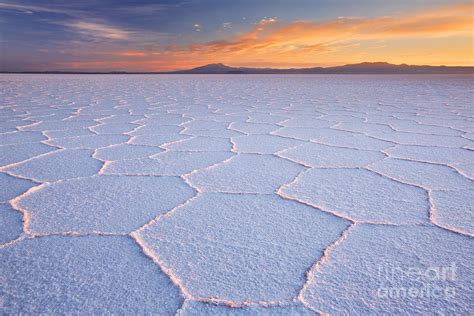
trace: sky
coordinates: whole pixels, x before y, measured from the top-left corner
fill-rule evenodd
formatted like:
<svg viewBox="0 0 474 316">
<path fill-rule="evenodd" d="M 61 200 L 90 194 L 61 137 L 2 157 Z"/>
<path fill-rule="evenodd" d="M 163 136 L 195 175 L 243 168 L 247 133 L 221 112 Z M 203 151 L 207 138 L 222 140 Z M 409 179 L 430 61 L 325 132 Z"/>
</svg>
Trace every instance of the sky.
<svg viewBox="0 0 474 316">
<path fill-rule="evenodd" d="M 354 63 L 383 61 L 397 64 L 450 65 L 474 66 L 474 2 L 451 0 L 228 0 L 178 0 L 174 1 L 122 0 L 84 0 L 80 1 L 40 0 L 0 0 L 0 71 L 51 71 L 55 70 L 90 71 L 166 71 L 191 68 L 211 63 L 223 63 L 230 66 L 285 68 L 324 67 Z"/>
</svg>

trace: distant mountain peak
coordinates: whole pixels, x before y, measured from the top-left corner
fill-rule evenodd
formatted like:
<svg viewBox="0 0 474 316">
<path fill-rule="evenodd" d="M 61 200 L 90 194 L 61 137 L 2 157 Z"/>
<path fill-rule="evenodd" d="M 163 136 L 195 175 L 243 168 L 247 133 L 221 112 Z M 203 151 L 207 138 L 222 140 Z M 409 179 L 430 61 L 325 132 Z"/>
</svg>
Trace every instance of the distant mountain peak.
<svg viewBox="0 0 474 316">
<path fill-rule="evenodd" d="M 190 71 L 226 71 L 234 69 L 233 67 L 228 66 L 221 63 L 211 63 L 213 64 L 209 64 L 194 68 L 189 70 Z"/>
<path fill-rule="evenodd" d="M 433 66 L 421 65 L 393 64 L 386 62 L 378 61 L 376 62 L 365 62 L 340 66 L 330 67 L 295 68 L 287 69 L 265 68 L 257 68 L 235 67 L 228 66 L 222 63 L 217 63 L 209 64 L 187 70 L 176 71 L 172 73 L 193 74 L 474 74 L 474 67 L 452 66 Z"/>
</svg>

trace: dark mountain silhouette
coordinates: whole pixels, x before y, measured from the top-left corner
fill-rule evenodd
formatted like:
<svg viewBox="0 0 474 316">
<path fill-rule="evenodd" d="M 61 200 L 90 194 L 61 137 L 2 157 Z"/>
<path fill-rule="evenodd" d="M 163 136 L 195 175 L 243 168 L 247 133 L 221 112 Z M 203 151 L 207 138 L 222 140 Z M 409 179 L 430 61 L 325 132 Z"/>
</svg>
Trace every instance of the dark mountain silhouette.
<svg viewBox="0 0 474 316">
<path fill-rule="evenodd" d="M 185 70 L 182 72 L 191 73 L 202 73 L 200 74 L 207 73 L 228 73 L 233 71 L 237 68 L 230 67 L 225 65 L 221 63 L 217 63 L 215 64 L 210 64 L 198 67 L 189 70 Z M 177 73 L 181 71 L 176 71 Z"/>
<path fill-rule="evenodd" d="M 342 66 L 330 67 L 296 68 L 285 69 L 265 68 L 232 67 L 222 64 L 211 64 L 187 70 L 176 71 L 169 73 L 184 74 L 229 74 L 233 73 L 248 74 L 474 74 L 474 67 L 462 66 L 438 66 L 416 65 L 409 65 L 405 64 L 397 65 L 384 62 L 366 62 L 357 64 L 350 64 Z"/>
</svg>

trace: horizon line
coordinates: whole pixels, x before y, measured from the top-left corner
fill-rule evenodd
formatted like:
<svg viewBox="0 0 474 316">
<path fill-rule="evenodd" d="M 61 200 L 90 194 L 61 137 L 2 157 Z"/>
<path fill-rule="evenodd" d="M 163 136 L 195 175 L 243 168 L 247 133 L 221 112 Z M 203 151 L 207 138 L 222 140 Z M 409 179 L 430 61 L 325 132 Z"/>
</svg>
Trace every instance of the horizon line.
<svg viewBox="0 0 474 316">
<path fill-rule="evenodd" d="M 368 62 L 364 62 L 349 64 L 344 64 L 333 66 L 323 66 L 301 67 L 282 68 L 264 67 L 229 66 L 223 63 L 212 63 L 185 69 L 180 69 L 168 71 L 138 71 L 116 70 L 101 71 L 99 70 L 87 70 L 83 71 L 67 69 L 65 70 L 41 70 L 37 71 L 33 70 L 22 70 L 16 71 L 0 70 L 0 73 L 7 74 L 176 74 L 201 69 L 205 69 L 206 67 L 215 66 L 239 70 L 270 71 L 281 71 L 283 75 L 285 71 L 307 71 L 312 69 L 327 70 L 340 68 L 350 66 L 363 66 L 361 65 L 373 66 L 379 64 L 394 67 L 419 67 L 446 69 L 457 69 L 461 68 L 474 70 L 474 66 L 462 65 L 458 65 L 454 66 L 441 64 L 442 65 L 420 65 L 401 63 L 403 64 L 394 64 L 382 61 Z M 239 74 L 252 74 L 250 73 L 236 73 Z M 193 73 L 196 74 L 205 74 L 207 73 Z M 317 73 L 305 73 L 308 74 L 319 74 Z M 208 74 L 217 74 L 215 73 L 209 72 Z M 391 73 L 394 74 L 404 74 L 402 73 Z M 379 72 L 380 75 L 385 73 Z M 219 74 L 227 74 L 225 73 L 216 73 Z M 344 74 L 342 73 L 333 73 L 336 74 Z M 369 66 L 366 70 L 370 70 Z M 350 73 L 354 75 L 358 73 Z M 407 73 L 410 74 L 417 74 L 415 73 Z"/>
</svg>

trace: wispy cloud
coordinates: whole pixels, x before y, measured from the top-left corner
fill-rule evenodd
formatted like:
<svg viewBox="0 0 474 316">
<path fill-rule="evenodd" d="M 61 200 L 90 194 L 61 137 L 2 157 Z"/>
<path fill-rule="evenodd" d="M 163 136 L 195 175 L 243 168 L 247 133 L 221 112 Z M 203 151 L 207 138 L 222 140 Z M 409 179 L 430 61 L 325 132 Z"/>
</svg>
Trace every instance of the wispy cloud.
<svg viewBox="0 0 474 316">
<path fill-rule="evenodd" d="M 122 40 L 127 39 L 132 32 L 124 30 L 120 28 L 104 24 L 97 23 L 84 21 L 73 21 L 75 22 L 70 22 L 63 24 L 66 26 L 77 32 L 89 36 L 117 40 Z"/>
<path fill-rule="evenodd" d="M 63 15 L 64 17 L 60 19 L 43 19 L 43 21 L 47 21 L 50 23 L 64 26 L 80 34 L 92 37 L 116 40 L 121 40 L 128 39 L 131 32 L 117 26 L 109 25 L 109 23 L 92 18 L 87 13 L 87 11 L 68 8 L 68 9 L 58 7 L 31 5 L 27 5 L 8 3 L 0 3 L 0 10 L 9 10 L 27 14 L 42 13 L 54 13 Z"/>
<path fill-rule="evenodd" d="M 56 13 L 70 15 L 74 12 L 72 10 L 68 10 L 48 7 L 43 6 L 31 5 L 26 5 L 10 3 L 6 3 L 0 2 L 0 10 L 6 10 L 15 11 L 23 13 L 30 14 L 39 12 Z"/>
</svg>

